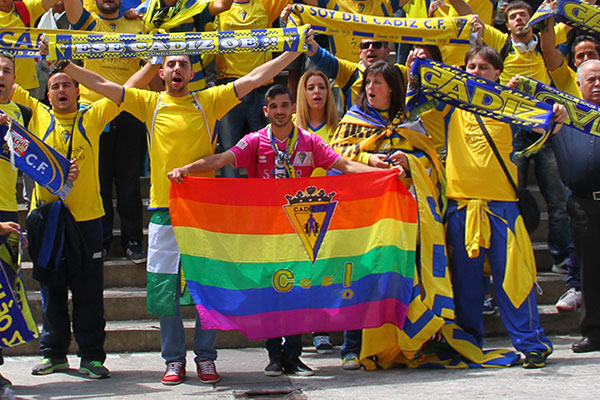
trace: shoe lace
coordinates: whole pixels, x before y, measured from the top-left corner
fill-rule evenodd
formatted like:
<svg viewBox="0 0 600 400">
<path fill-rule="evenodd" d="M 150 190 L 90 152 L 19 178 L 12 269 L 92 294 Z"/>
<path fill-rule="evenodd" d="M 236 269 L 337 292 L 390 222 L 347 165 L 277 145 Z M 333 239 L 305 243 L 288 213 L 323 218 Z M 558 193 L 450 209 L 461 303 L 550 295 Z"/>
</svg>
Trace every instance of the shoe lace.
<svg viewBox="0 0 600 400">
<path fill-rule="evenodd" d="M 179 375 L 183 367 L 183 363 L 179 362 L 172 362 L 167 364 L 167 368 L 165 374 L 166 375 Z"/>
<path fill-rule="evenodd" d="M 202 374 L 207 375 L 212 375 L 216 374 L 216 369 L 213 361 L 200 361 L 198 364 L 201 370 Z"/>
<path fill-rule="evenodd" d="M 99 361 L 91 361 L 90 364 L 91 367 L 103 367 L 103 363 Z"/>
</svg>

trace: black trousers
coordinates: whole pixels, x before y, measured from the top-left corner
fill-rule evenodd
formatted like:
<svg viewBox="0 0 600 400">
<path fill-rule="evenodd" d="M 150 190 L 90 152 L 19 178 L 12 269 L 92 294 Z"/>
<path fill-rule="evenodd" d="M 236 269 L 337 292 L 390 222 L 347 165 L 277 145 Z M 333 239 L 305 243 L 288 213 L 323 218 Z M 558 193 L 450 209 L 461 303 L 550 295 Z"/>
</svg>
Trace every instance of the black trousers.
<svg viewBox="0 0 600 400">
<path fill-rule="evenodd" d="M 146 151 L 146 130 L 145 125 L 129 113 L 123 112 L 110 123 L 110 130 L 100 136 L 99 167 L 100 188 L 105 214 L 102 221 L 104 236 L 104 248 L 109 249 L 112 240 L 113 224 L 113 181 L 116 189 L 117 210 L 119 214 L 121 223 L 121 244 L 125 250 L 130 241 L 136 241 L 141 244 L 143 239 L 142 227 L 143 209 L 140 191 L 140 177 L 142 165 Z"/>
<path fill-rule="evenodd" d="M 300 356 L 302 352 L 302 343 L 301 339 L 302 335 L 292 335 L 290 336 L 285 336 L 285 343 L 282 343 L 282 337 L 272 338 L 266 340 L 265 346 L 267 350 L 270 359 L 282 359 L 295 358 Z"/>
<path fill-rule="evenodd" d="M 100 219 L 78 222 L 78 226 L 93 257 L 91 268 L 80 268 L 74 271 L 60 271 L 65 277 L 60 283 L 51 286 L 41 285 L 43 315 L 43 329 L 40 338 L 40 348 L 43 356 L 55 359 L 61 359 L 67 355 L 70 342 L 71 322 L 68 311 L 68 289 L 72 294 L 72 317 L 73 333 L 78 346 L 78 356 L 87 361 L 99 361 L 104 362 L 106 355 L 104 350 L 105 330 L 103 295 L 103 284 L 102 231 Z"/>
<path fill-rule="evenodd" d="M 17 212 L 5 211 L 0 211 L 0 222 L 18 222 L 18 216 Z M 2 348 L 0 348 L 0 365 L 4 364 L 4 359 L 2 353 Z M 7 237 L 3 235 L 0 235 L 0 244 L 3 244 L 6 240 Z"/>
<path fill-rule="evenodd" d="M 595 343 L 600 343 L 600 293 L 599 289 L 600 283 L 600 201 L 579 197 L 574 193 L 568 198 L 567 207 L 571 220 L 572 232 L 576 255 L 579 261 L 581 270 L 582 308 L 580 323 L 581 336 L 588 337 Z"/>
</svg>

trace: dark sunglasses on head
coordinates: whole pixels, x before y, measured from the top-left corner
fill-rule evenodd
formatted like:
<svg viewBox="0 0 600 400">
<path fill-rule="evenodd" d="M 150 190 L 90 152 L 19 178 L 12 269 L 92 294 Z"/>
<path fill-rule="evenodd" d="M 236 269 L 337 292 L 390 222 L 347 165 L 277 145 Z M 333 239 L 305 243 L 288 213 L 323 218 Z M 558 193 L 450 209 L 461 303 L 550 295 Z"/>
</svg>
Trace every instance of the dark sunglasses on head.
<svg viewBox="0 0 600 400">
<path fill-rule="evenodd" d="M 372 46 L 374 50 L 375 49 L 380 49 L 386 44 L 382 41 L 369 41 L 365 42 L 361 42 L 360 45 L 360 49 L 363 50 L 367 49 Z"/>
</svg>

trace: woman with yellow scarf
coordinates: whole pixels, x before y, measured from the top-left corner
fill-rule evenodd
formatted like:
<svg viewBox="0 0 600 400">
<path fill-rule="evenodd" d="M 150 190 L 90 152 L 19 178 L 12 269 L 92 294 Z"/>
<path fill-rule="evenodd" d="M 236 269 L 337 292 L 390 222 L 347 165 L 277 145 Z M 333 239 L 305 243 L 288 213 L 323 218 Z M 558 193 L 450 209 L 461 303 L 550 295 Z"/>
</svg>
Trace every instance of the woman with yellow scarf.
<svg viewBox="0 0 600 400">
<path fill-rule="evenodd" d="M 518 354 L 503 350 L 484 353 L 469 336 L 454 323 L 454 306 L 445 245 L 445 234 L 441 211 L 442 199 L 441 170 L 433 142 L 426 134 L 421 120 L 407 121 L 405 115 L 405 81 L 397 68 L 384 61 L 377 61 L 364 70 L 364 80 L 356 102 L 341 120 L 331 142 L 331 147 L 344 157 L 377 167 L 386 168 L 400 164 L 406 171 L 407 176 L 402 180 L 417 200 L 419 212 L 419 225 L 413 291 L 406 321 L 402 330 L 388 323 L 379 328 L 345 332 L 345 342 L 341 352 L 343 369 L 359 369 L 361 364 L 368 369 L 374 369 L 378 366 L 385 368 L 399 364 L 411 367 L 430 365 L 450 367 L 489 366 L 509 366 L 518 360 Z"/>
</svg>

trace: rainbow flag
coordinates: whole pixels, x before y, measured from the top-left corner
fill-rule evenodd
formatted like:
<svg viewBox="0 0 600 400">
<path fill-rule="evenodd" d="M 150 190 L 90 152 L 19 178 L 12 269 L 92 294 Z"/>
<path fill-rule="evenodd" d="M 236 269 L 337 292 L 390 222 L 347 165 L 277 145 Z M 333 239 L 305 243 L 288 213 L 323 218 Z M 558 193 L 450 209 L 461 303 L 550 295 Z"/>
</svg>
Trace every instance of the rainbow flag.
<svg viewBox="0 0 600 400">
<path fill-rule="evenodd" d="M 184 182 L 171 187 L 170 214 L 181 255 L 183 272 L 204 329 L 239 330 L 252 340 L 317 331 L 335 331 L 377 327 L 388 322 L 402 329 L 410 302 L 414 278 L 417 229 L 417 204 L 397 176 L 397 170 L 371 173 L 325 177 L 268 180 L 264 179 L 238 179 L 186 178 Z"/>
</svg>

